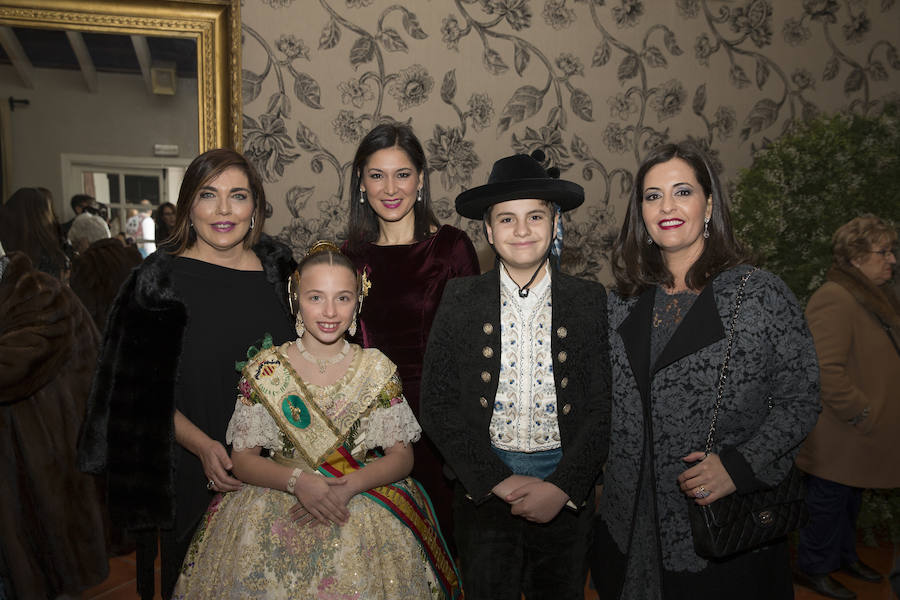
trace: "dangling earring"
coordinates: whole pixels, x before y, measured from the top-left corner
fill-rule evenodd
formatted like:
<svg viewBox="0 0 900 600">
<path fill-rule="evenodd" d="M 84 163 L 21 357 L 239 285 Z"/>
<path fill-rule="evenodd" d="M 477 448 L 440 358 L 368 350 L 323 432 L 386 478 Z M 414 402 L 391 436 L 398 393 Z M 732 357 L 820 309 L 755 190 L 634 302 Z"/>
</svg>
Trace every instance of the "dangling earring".
<svg viewBox="0 0 900 600">
<path fill-rule="evenodd" d="M 298 339 L 302 338 L 305 332 L 305 326 L 303 321 L 302 316 L 298 310 L 295 323 L 295 328 L 298 335 Z"/>
<path fill-rule="evenodd" d="M 648 233 L 647 239 L 647 243 L 648 245 L 652 245 L 653 244 L 653 240 L 651 236 Z"/>
<path fill-rule="evenodd" d="M 420 187 L 417 191 L 417 195 L 416 200 L 418 202 L 422 202 L 422 190 Z"/>
<path fill-rule="evenodd" d="M 255 224 L 255 215 L 252 215 L 251 218 L 250 228 L 251 230 L 254 228 Z"/>
<path fill-rule="evenodd" d="M 360 204 L 364 204 L 367 200 L 366 193 L 365 189 L 361 189 L 360 192 L 360 201 L 359 199 Z"/>
<path fill-rule="evenodd" d="M 704 220 L 704 228 L 703 235 L 704 239 L 708 239 L 709 237 L 709 227 L 710 217 L 705 217 Z"/>
<path fill-rule="evenodd" d="M 348 332 L 351 337 L 355 336 L 357 331 L 357 324 L 356 317 L 355 314 L 353 320 L 351 323 L 350 327 L 348 328 Z"/>
</svg>

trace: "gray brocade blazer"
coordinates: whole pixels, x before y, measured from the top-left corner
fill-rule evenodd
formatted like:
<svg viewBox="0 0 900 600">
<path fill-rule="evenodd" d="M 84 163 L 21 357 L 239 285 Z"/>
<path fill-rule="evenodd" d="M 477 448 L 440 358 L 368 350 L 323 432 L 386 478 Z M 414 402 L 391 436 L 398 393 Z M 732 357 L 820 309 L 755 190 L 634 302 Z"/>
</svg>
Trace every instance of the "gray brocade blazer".
<svg viewBox="0 0 900 600">
<path fill-rule="evenodd" d="M 500 371 L 501 345 L 499 270 L 495 269 L 482 275 L 455 279 L 448 282 L 431 329 L 423 366 L 420 413 L 423 428 L 438 448 L 453 474 L 477 503 L 488 498 L 493 487 L 513 473 L 491 449 L 489 430 Z M 575 506 L 581 506 L 590 493 L 606 459 L 609 442 L 609 419 L 611 399 L 605 290 L 602 285 L 566 275 L 553 270 L 551 284 L 552 320 L 551 347 L 563 457 L 554 472 L 546 479 L 567 493 Z"/>
<path fill-rule="evenodd" d="M 719 376 L 738 284 L 750 267 L 738 266 L 717 275 L 700 293 L 654 364 L 650 364 L 650 335 L 655 287 L 632 299 L 610 295 L 609 309 L 611 357 L 614 392 L 612 416 L 612 440 L 599 509 L 603 525 L 598 538 L 605 547 L 603 561 L 623 568 L 632 540 L 641 468 L 651 468 L 659 525 L 656 532 L 664 570 L 697 572 L 707 564 L 694 553 L 686 500 L 675 479 L 688 466 L 680 459 L 693 451 L 703 451 L 710 426 Z M 712 452 L 718 453 L 740 494 L 781 481 L 788 471 L 801 441 L 814 426 L 820 409 L 818 367 L 812 339 L 798 303 L 784 282 L 770 272 L 758 270 L 749 277 L 735 330 L 734 345 Z M 644 451 L 645 436 L 651 440 L 649 456 Z"/>
</svg>

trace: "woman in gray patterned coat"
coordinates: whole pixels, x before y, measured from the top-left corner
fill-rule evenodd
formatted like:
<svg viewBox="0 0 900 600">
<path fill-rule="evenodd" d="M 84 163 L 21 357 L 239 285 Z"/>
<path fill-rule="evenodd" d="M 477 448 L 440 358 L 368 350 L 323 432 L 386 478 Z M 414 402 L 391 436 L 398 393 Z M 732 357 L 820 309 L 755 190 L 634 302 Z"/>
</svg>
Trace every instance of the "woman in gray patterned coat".
<svg viewBox="0 0 900 600">
<path fill-rule="evenodd" d="M 746 284 L 712 453 L 703 459 L 730 320 L 740 279 L 752 270 L 731 229 L 727 203 L 707 158 L 691 145 L 665 145 L 651 152 L 639 168 L 624 224 L 612 257 L 617 289 L 609 298 L 609 329 L 613 382 L 612 431 L 592 558 L 592 573 L 601 597 L 634 600 L 668 600 L 685 598 L 780 599 L 793 597 L 786 540 L 719 561 L 708 561 L 695 554 L 688 516 L 688 501 L 705 506 L 733 493 L 745 493 L 777 483 L 787 474 L 797 447 L 815 423 L 819 409 L 817 362 L 812 340 L 794 296 L 780 279 L 767 271 L 753 271 Z"/>
</svg>

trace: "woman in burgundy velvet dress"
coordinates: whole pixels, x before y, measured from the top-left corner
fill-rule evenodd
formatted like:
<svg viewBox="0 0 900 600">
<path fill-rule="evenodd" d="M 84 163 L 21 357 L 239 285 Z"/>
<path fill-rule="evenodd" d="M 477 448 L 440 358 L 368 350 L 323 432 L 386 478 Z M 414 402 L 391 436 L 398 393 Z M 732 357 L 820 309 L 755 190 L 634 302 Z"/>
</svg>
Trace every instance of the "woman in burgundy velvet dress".
<svg viewBox="0 0 900 600">
<path fill-rule="evenodd" d="M 408 126 L 393 123 L 376 126 L 361 142 L 354 159 L 350 190 L 349 238 L 343 249 L 359 268 L 367 271 L 372 286 L 361 313 L 355 339 L 364 346 L 378 348 L 397 364 L 407 400 L 417 417 L 419 413 L 419 390 L 423 357 L 433 319 L 447 281 L 455 277 L 479 274 L 480 270 L 473 244 L 463 231 L 447 225 L 440 226 L 430 206 L 430 188 L 425 154 L 419 141 Z M 430 495 L 446 538 L 452 539 L 451 507 L 452 489 L 442 473 L 443 462 L 429 439 L 425 436 L 415 447 L 415 462 L 412 475 L 423 484 Z"/>
</svg>

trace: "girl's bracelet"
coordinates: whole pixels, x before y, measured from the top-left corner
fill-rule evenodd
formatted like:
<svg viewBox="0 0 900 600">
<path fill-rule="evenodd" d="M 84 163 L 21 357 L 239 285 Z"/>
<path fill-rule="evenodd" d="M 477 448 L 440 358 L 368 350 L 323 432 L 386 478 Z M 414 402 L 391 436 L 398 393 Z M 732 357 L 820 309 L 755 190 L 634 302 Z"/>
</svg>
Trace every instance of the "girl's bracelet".
<svg viewBox="0 0 900 600">
<path fill-rule="evenodd" d="M 288 480 L 286 488 L 287 492 L 293 494 L 295 487 L 297 481 L 303 472 L 300 468 L 295 468 L 291 474 L 290 478 Z"/>
</svg>

